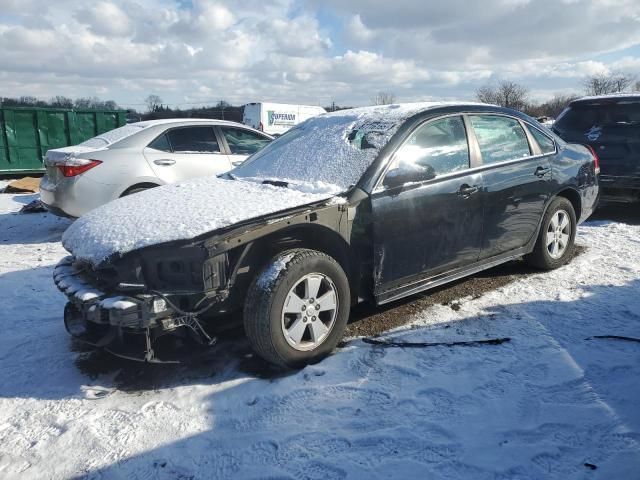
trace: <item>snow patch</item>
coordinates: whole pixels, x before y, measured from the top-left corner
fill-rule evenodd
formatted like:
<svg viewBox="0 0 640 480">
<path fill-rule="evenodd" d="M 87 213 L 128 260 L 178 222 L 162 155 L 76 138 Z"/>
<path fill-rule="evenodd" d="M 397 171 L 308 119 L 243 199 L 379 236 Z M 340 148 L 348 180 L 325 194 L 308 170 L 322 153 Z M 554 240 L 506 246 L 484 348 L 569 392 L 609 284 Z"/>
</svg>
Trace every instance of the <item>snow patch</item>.
<svg viewBox="0 0 640 480">
<path fill-rule="evenodd" d="M 106 132 L 99 135 L 79 144 L 78 147 L 98 148 L 113 144 L 114 143 L 124 139 L 142 131 L 146 126 L 139 123 L 132 123 Z"/>
<path fill-rule="evenodd" d="M 336 195 L 341 193 L 345 190 L 334 184 L 327 183 L 320 181 L 303 181 L 285 178 L 266 178 L 246 177 L 242 177 L 242 180 L 255 183 L 262 184 L 266 181 L 277 182 L 282 182 L 288 184 L 287 188 L 291 188 L 297 191 L 314 194 L 325 194 Z"/>
<path fill-rule="evenodd" d="M 264 271 L 257 280 L 257 285 L 264 290 L 270 290 L 281 273 L 287 269 L 288 264 L 295 255 L 294 253 L 290 253 L 279 258 Z"/>
<path fill-rule="evenodd" d="M 613 93 L 615 94 L 610 94 L 591 96 L 585 96 L 575 100 L 571 103 L 575 102 L 590 101 L 603 100 L 615 98 L 629 98 L 635 100 L 640 99 L 640 93 Z"/>
<path fill-rule="evenodd" d="M 127 297 L 119 296 L 107 298 L 101 301 L 100 304 L 102 308 L 107 309 L 125 310 L 131 308 L 136 308 L 137 304 L 131 301 L 127 300 Z"/>
</svg>

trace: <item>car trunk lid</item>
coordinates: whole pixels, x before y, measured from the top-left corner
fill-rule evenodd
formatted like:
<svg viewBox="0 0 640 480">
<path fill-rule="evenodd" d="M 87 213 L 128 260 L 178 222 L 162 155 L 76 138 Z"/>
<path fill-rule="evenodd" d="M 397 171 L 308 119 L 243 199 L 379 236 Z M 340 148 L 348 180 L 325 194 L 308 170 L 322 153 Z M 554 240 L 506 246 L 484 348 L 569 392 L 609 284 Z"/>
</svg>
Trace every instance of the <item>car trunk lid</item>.
<svg viewBox="0 0 640 480">
<path fill-rule="evenodd" d="M 45 168 L 45 175 L 51 184 L 56 184 L 65 178 L 62 172 L 58 167 L 66 164 L 74 159 L 87 159 L 91 157 L 91 154 L 104 150 L 83 146 L 78 145 L 74 146 L 48 150 L 45 156 L 44 162 Z"/>
</svg>

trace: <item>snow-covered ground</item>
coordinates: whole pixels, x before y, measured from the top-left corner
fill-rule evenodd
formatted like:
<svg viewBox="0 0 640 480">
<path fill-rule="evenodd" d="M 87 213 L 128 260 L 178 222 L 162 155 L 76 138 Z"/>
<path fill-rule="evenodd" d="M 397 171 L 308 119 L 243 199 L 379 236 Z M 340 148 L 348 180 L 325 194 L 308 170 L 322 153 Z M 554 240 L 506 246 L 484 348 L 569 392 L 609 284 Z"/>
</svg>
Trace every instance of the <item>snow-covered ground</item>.
<svg viewBox="0 0 640 480">
<path fill-rule="evenodd" d="M 581 226 L 578 242 L 587 249 L 569 265 L 554 272 L 532 274 L 477 298 L 461 299 L 459 310 L 437 305 L 415 316 L 413 327 L 389 333 L 385 337 L 403 341 L 450 341 L 511 337 L 510 343 L 472 347 L 387 348 L 353 340 L 324 362 L 289 375 L 263 378 L 247 369 L 246 346 L 241 340 L 225 342 L 201 362 L 180 367 L 148 366 L 113 360 L 109 355 L 81 352 L 69 339 L 61 323 L 65 298 L 55 290 L 51 277 L 52 268 L 64 252 L 58 241 L 69 222 L 46 214 L 18 215 L 14 213 L 34 196 L 0 194 L 0 479 L 82 478 L 101 479 L 317 478 L 574 479 L 631 479 L 640 477 L 640 344 L 621 340 L 588 338 L 594 335 L 640 336 L 640 226 L 601 221 Z"/>
</svg>

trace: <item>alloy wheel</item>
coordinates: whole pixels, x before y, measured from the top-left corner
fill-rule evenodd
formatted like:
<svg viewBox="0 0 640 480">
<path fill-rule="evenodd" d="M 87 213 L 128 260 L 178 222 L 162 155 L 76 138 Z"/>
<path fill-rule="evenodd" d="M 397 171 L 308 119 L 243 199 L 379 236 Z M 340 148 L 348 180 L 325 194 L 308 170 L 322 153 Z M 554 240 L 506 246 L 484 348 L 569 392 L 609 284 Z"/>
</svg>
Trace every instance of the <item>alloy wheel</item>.
<svg viewBox="0 0 640 480">
<path fill-rule="evenodd" d="M 338 299 L 337 290 L 332 280 L 325 275 L 318 273 L 311 273 L 302 277 L 290 290 L 285 299 L 282 312 L 282 330 L 288 344 L 293 348 L 299 351 L 309 351 L 315 349 L 326 340 L 334 326 L 338 311 Z"/>
<path fill-rule="evenodd" d="M 550 256 L 554 259 L 558 259 L 562 257 L 567 249 L 571 236 L 571 223 L 569 213 L 561 209 L 555 212 L 550 221 L 547 229 L 546 240 L 547 249 Z"/>
</svg>

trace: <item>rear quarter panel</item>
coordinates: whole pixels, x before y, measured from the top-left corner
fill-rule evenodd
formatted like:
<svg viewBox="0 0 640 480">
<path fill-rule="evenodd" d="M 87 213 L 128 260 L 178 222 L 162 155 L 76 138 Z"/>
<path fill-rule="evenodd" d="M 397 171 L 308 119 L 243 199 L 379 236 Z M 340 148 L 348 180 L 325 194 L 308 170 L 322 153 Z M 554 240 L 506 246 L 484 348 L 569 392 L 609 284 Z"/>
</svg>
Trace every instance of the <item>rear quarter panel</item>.
<svg viewBox="0 0 640 480">
<path fill-rule="evenodd" d="M 592 154 L 585 146 L 578 144 L 559 145 L 558 153 L 552 161 L 552 190 L 556 195 L 564 190 L 571 189 L 578 193 L 580 197 L 581 209 L 578 224 L 587 219 L 596 208 L 599 190 L 598 179 Z"/>
<path fill-rule="evenodd" d="M 147 183 L 164 184 L 156 176 L 152 170 L 138 147 L 128 147 L 126 148 L 114 148 L 103 151 L 97 160 L 101 160 L 103 163 L 97 167 L 88 171 L 84 175 L 89 179 L 95 182 L 113 186 L 113 193 L 112 198 L 118 198 L 122 192 L 131 186 L 140 183 Z"/>
</svg>

